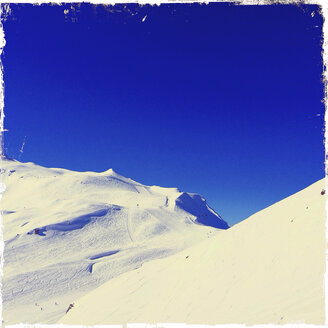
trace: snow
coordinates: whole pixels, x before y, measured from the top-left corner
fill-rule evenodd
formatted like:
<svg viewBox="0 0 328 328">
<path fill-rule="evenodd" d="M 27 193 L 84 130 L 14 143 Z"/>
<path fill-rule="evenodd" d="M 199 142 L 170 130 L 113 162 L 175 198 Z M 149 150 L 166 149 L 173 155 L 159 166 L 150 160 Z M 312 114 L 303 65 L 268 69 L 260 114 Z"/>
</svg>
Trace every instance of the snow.
<svg viewBox="0 0 328 328">
<path fill-rule="evenodd" d="M 278 324 L 293 323 L 324 324 L 324 289 L 325 255 L 326 244 L 325 239 L 325 205 L 326 195 L 321 194 L 325 186 L 324 180 L 320 180 L 307 188 L 253 215 L 249 218 L 233 227 L 178 253 L 168 257 L 151 261 L 136 270 L 126 272 L 112 279 L 74 302 L 74 307 L 57 323 L 90 325 L 101 324 L 148 323 L 170 322 L 179 323 L 208 324 L 239 323 L 248 324 L 274 323 Z M 185 208 L 190 208 L 187 201 Z"/>
<path fill-rule="evenodd" d="M 101 173 L 89 172 L 76 172 L 63 169 L 45 168 L 32 163 L 21 163 L 14 160 L 2 159 L 2 181 L 7 185 L 1 203 L 3 217 L 5 248 L 4 256 L 3 305 L 4 324 L 27 323 L 54 323 L 64 316 L 70 304 L 74 302 L 111 279 L 129 271 L 134 271 L 149 261 L 169 256 L 207 239 L 209 236 L 222 233 L 229 226 L 206 203 L 202 197 L 196 194 L 181 193 L 178 189 L 144 185 L 123 176 L 111 169 Z"/>
</svg>

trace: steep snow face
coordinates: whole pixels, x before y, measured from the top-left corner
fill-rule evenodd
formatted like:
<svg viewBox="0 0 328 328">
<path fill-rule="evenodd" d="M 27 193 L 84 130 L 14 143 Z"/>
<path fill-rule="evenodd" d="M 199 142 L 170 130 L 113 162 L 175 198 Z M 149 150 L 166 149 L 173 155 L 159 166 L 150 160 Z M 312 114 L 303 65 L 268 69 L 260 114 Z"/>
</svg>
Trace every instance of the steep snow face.
<svg viewBox="0 0 328 328">
<path fill-rule="evenodd" d="M 175 255 L 148 263 L 134 271 L 128 272 L 106 283 L 77 301 L 74 306 L 59 322 L 67 324 L 79 324 L 83 325 L 108 324 L 173 322 L 200 324 L 242 323 L 247 324 L 272 323 L 301 323 L 324 324 L 324 302 L 325 244 L 325 206 L 324 179 L 307 188 L 257 213 L 223 233 L 219 234 Z"/>
<path fill-rule="evenodd" d="M 25 322 L 32 323 L 54 323 L 62 316 L 72 302 L 110 279 L 123 273 L 137 268 L 147 261 L 170 255 L 221 231 L 215 228 L 227 229 L 228 225 L 209 207 L 201 196 L 181 192 L 174 188 L 163 188 L 155 186 L 146 186 L 124 177 L 110 169 L 102 173 L 86 172 L 74 172 L 62 169 L 49 169 L 30 163 L 2 160 L 2 176 L 7 188 L 1 201 L 4 227 L 5 253 L 3 292 L 3 316 L 6 324 Z"/>
<path fill-rule="evenodd" d="M 220 218 L 218 221 L 218 214 L 213 211 L 206 203 L 204 198 L 197 194 L 185 193 L 181 193 L 181 195 L 175 200 L 176 208 L 189 213 L 195 217 L 195 223 L 207 225 L 222 229 L 228 229 L 229 227 L 227 223 Z"/>
</svg>

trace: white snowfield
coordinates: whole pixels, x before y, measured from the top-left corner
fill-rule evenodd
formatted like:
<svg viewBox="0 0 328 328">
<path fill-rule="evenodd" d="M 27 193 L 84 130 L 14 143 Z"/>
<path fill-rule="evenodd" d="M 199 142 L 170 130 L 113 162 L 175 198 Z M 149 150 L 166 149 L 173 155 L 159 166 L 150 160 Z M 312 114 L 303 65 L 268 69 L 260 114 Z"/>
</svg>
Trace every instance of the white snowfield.
<svg viewBox="0 0 328 328">
<path fill-rule="evenodd" d="M 102 173 L 86 172 L 75 172 L 63 169 L 54 169 L 46 168 L 30 163 L 21 163 L 14 160 L 2 159 L 1 168 L 2 181 L 6 184 L 6 190 L 3 194 L 1 202 L 5 240 L 3 290 L 3 320 L 5 324 L 26 323 L 55 323 L 64 315 L 71 304 L 107 281 L 124 273 L 140 268 L 145 262 L 171 255 L 223 231 L 228 228 L 227 223 L 207 205 L 205 199 L 196 194 L 183 193 L 174 188 L 163 188 L 155 186 L 146 186 L 124 177 L 111 170 Z"/>
<path fill-rule="evenodd" d="M 107 282 L 75 302 L 71 310 L 58 321 L 58 323 L 91 325 L 98 324 L 150 323 L 182 323 L 205 324 L 240 323 L 249 324 L 272 323 L 301 323 L 324 324 L 324 284 L 325 262 L 325 198 L 322 191 L 325 187 L 324 180 L 320 180 L 307 188 L 253 215 L 248 219 L 219 234 L 177 254 L 163 259 L 152 261 L 133 271 L 127 272 Z"/>
</svg>

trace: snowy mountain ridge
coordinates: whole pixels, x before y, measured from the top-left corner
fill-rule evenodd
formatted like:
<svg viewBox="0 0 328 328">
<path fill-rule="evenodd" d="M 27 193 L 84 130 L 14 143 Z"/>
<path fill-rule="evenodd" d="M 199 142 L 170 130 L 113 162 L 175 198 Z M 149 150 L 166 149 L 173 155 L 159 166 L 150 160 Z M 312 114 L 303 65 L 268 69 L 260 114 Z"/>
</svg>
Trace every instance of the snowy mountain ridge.
<svg viewBox="0 0 328 328">
<path fill-rule="evenodd" d="M 177 189 L 143 185 L 133 180 L 122 176 L 111 169 L 101 173 L 89 172 L 77 172 L 55 168 L 47 168 L 31 163 L 21 163 L 15 160 L 2 159 L 2 180 L 7 187 L 0 202 L 3 216 L 5 248 L 5 259 L 3 289 L 4 315 L 5 323 L 29 322 L 54 323 L 63 315 L 72 301 L 81 297 L 103 283 L 123 273 L 137 268 L 147 261 L 170 255 L 180 251 L 228 228 L 227 223 L 208 206 L 204 198 L 197 194 L 181 192 Z"/>
</svg>

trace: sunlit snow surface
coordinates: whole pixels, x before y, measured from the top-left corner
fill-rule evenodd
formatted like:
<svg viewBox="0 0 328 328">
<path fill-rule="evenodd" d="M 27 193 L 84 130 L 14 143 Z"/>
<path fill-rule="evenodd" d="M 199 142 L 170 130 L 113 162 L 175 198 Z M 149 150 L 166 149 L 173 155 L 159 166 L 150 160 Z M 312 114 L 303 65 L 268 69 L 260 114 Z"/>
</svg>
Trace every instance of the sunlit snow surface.
<svg viewBox="0 0 328 328">
<path fill-rule="evenodd" d="M 3 294 L 3 317 L 5 324 L 22 323 L 54 323 L 65 314 L 69 305 L 110 279 L 128 271 L 137 269 L 145 262 L 173 254 L 227 229 L 228 225 L 209 207 L 200 195 L 181 192 L 174 188 L 163 188 L 155 186 L 146 186 L 124 177 L 111 170 L 102 173 L 86 172 L 77 172 L 61 169 L 49 169 L 30 163 L 23 163 L 4 159 L 2 163 L 2 176 L 7 188 L 1 201 L 5 239 Z"/>
<path fill-rule="evenodd" d="M 307 188 L 255 214 L 248 219 L 188 249 L 164 259 L 152 261 L 138 269 L 124 274 L 109 281 L 78 300 L 70 311 L 58 321 L 62 323 L 91 325 L 96 324 L 154 323 L 166 322 L 197 324 L 222 324 L 226 323 L 255 324 L 281 324 L 290 323 L 325 324 L 324 299 L 325 250 L 325 203 L 326 197 L 324 180 L 320 180 Z"/>
</svg>

